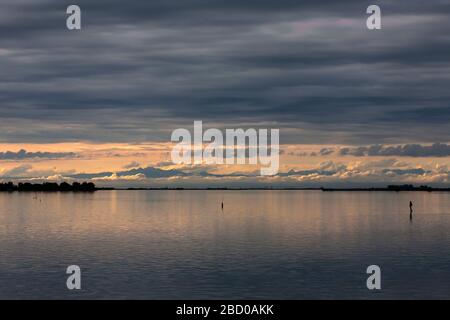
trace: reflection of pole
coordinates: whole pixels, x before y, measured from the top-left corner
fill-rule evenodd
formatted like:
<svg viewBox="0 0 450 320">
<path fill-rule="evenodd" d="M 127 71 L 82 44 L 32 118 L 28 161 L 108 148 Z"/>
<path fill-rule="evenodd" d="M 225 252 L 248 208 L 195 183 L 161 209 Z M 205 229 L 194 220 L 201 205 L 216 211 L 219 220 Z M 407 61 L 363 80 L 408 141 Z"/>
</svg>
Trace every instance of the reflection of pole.
<svg viewBox="0 0 450 320">
<path fill-rule="evenodd" d="M 411 200 L 410 202 L 410 220 L 412 220 L 413 216 L 413 204 Z"/>
</svg>

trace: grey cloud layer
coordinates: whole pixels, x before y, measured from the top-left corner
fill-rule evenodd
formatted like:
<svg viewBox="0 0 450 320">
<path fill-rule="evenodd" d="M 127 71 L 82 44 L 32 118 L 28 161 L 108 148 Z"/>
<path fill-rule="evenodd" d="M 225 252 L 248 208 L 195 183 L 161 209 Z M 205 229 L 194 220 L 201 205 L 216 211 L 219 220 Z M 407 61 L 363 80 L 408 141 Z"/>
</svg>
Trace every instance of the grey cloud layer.
<svg viewBox="0 0 450 320">
<path fill-rule="evenodd" d="M 351 144 L 433 142 L 449 135 L 450 39 L 446 33 L 450 28 L 450 1 L 378 1 L 384 12 L 384 30 L 370 33 L 365 27 L 365 8 L 372 3 L 358 0 L 332 1 L 216 1 L 212 0 L 158 1 L 77 0 L 83 11 L 83 31 L 70 33 L 65 28 L 65 6 L 59 1 L 11 1 L 0 12 L 0 83 L 2 140 L 10 142 L 43 142 L 84 140 L 136 142 L 146 140 L 167 141 L 173 128 L 191 126 L 194 120 L 202 120 L 211 126 L 280 127 L 282 143 L 347 143 Z"/>
<path fill-rule="evenodd" d="M 412 144 L 396 146 L 391 146 L 375 145 L 364 147 L 346 148 L 342 148 L 339 150 L 339 154 L 344 156 L 348 155 L 357 156 L 393 156 L 416 157 L 450 157 L 450 145 L 441 143 L 435 143 L 435 144 L 428 146 L 417 144 Z"/>
<path fill-rule="evenodd" d="M 0 152 L 0 160 L 14 160 L 37 159 L 52 159 L 71 158 L 76 157 L 76 154 L 72 152 L 40 152 L 42 151 L 34 152 L 29 152 L 23 149 L 22 149 L 17 152 L 8 151 L 4 152 Z"/>
</svg>

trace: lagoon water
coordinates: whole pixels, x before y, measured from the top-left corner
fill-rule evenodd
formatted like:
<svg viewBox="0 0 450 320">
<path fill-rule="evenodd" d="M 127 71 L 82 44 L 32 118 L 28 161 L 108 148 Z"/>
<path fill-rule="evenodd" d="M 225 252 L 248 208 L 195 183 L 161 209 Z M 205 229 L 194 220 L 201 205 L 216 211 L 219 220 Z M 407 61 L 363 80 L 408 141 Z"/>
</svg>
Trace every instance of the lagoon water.
<svg viewBox="0 0 450 320">
<path fill-rule="evenodd" d="M 450 193 L 399 192 L 244 191 L 100 191 L 93 193 L 0 193 L 0 298 L 5 299 L 218 299 L 375 299 L 450 298 Z M 380 265 L 382 272 L 382 291 L 374 292 L 366 289 L 366 270 L 369 265 Z M 80 265 L 82 272 L 82 291 L 69 291 L 66 287 L 66 268 L 70 265 Z M 409 219 L 409 200 L 414 202 L 414 219 Z"/>
</svg>

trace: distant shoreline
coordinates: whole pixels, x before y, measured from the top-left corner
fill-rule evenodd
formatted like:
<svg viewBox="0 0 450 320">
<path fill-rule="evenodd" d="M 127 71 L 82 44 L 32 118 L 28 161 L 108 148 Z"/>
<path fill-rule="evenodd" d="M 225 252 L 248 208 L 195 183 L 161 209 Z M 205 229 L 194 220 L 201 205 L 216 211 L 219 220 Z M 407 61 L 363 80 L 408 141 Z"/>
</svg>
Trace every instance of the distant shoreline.
<svg viewBox="0 0 450 320">
<path fill-rule="evenodd" d="M 399 185 L 390 185 L 384 188 L 368 187 L 370 188 L 325 188 L 321 187 L 315 188 L 251 188 L 133 188 L 115 189 L 113 188 L 108 190 L 131 190 L 129 191 L 138 190 L 187 190 L 220 191 L 243 191 L 247 190 L 262 191 L 271 191 L 278 190 L 283 191 L 283 190 L 287 191 L 291 190 L 296 191 L 317 191 L 330 192 L 355 191 L 362 192 L 360 191 L 375 192 L 402 192 L 407 191 L 418 192 L 416 191 L 425 192 L 450 192 L 450 188 L 435 188 L 427 186 Z"/>
<path fill-rule="evenodd" d="M 325 192 L 450 192 L 450 188 L 437 188 L 423 189 L 417 188 L 409 190 L 394 190 L 386 188 L 353 188 L 331 189 L 326 188 L 328 189 L 323 188 L 325 189 L 319 189 Z"/>
<path fill-rule="evenodd" d="M 79 183 L 77 182 L 70 184 L 66 182 L 59 183 L 51 183 L 47 182 L 42 184 L 20 183 L 16 185 L 11 182 L 0 183 L 0 192 L 83 192 L 106 191 L 110 191 L 114 190 L 121 191 L 311 191 L 334 192 L 450 192 L 450 188 L 435 188 L 427 186 L 399 185 L 392 185 L 382 188 L 371 187 L 367 188 L 325 188 L 321 187 L 317 188 L 296 188 L 292 187 L 288 188 L 206 188 L 181 188 L 183 187 L 171 188 L 167 187 L 161 188 L 132 188 L 96 187 L 94 183 L 88 182 Z"/>
<path fill-rule="evenodd" d="M 100 188 L 97 190 L 111 190 L 134 191 L 312 191 L 335 192 L 408 192 L 450 192 L 450 188 L 434 188 L 426 186 L 415 187 L 413 186 L 390 186 L 383 188 L 377 188 L 373 187 L 367 188 L 296 188 Z"/>
</svg>

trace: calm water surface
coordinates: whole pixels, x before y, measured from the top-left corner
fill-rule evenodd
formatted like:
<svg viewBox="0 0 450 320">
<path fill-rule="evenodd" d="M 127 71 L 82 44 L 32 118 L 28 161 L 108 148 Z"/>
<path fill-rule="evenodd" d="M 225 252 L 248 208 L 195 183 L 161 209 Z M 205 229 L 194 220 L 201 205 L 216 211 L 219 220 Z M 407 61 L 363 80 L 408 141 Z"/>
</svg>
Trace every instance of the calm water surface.
<svg viewBox="0 0 450 320">
<path fill-rule="evenodd" d="M 48 298 L 131 299 L 258 299 L 404 298 L 450 298 L 450 193 L 341 192 L 325 193 L 318 191 L 100 191 L 92 194 L 56 193 L 0 193 L 0 298 L 15 299 L 23 298 L 40 299 Z M 374 293 L 366 289 L 366 268 L 374 263 L 382 268 L 382 291 Z M 66 267 L 73 264 L 82 268 L 82 291 L 75 292 L 66 290 Z M 415 215 L 411 223 L 408 206 L 411 199 L 414 203 Z M 220 207 L 222 200 L 225 205 L 223 213 Z"/>
</svg>

